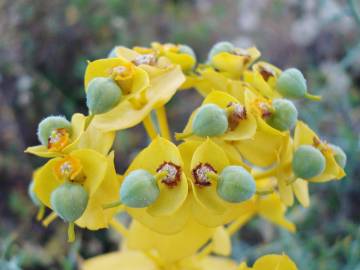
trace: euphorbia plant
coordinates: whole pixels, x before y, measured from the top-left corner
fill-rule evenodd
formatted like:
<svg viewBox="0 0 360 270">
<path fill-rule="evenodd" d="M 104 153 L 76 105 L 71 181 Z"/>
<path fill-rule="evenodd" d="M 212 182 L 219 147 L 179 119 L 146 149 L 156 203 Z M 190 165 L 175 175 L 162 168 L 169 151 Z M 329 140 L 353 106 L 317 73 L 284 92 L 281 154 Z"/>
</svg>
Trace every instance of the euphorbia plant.
<svg viewBox="0 0 360 270">
<path fill-rule="evenodd" d="M 343 177 L 347 157 L 341 149 L 324 141 L 299 118 L 294 100 L 303 98 L 319 102 L 320 97 L 309 94 L 305 78 L 298 69 L 291 68 L 284 71 L 266 62 L 258 61 L 261 53 L 254 47 L 246 49 L 237 48 L 229 42 L 218 42 L 210 51 L 206 63 L 199 64 L 192 49 L 185 45 L 152 43 L 150 47 L 115 47 L 107 58 L 89 62 L 85 74 L 85 91 L 89 115 L 75 114 L 70 121 L 61 116 L 49 116 L 40 122 L 38 130 L 40 146 L 28 147 L 27 152 L 49 159 L 45 165 L 35 170 L 29 190 L 33 202 L 41 208 L 37 219 L 42 220 L 45 207 L 53 211 L 42 221 L 47 227 L 57 216 L 69 224 L 68 238 L 71 243 L 75 238 L 75 226 L 91 230 L 112 227 L 126 238 L 120 251 L 90 259 L 81 266 L 84 270 L 101 269 L 220 269 L 289 270 L 296 269 L 295 264 L 285 255 L 272 254 L 259 258 L 251 268 L 244 262 L 239 265 L 225 257 L 231 254 L 230 237 L 252 218 L 259 216 L 294 233 L 295 225 L 285 217 L 286 208 L 294 204 L 294 197 L 306 208 L 310 204 L 308 184 L 314 182 L 325 182 Z M 151 143 L 136 155 L 124 174 L 118 174 L 115 169 L 112 147 L 116 132 L 140 124 L 144 125 Z M 178 90 L 195 89 L 204 97 L 203 104 L 192 113 L 184 130 L 175 134 L 176 141 L 172 141 L 164 106 L 173 98 Z M 130 227 L 124 226 L 115 216 L 121 212 L 126 212 L 133 218 Z M 155 124 L 150 115 L 153 110 L 156 115 Z"/>
</svg>

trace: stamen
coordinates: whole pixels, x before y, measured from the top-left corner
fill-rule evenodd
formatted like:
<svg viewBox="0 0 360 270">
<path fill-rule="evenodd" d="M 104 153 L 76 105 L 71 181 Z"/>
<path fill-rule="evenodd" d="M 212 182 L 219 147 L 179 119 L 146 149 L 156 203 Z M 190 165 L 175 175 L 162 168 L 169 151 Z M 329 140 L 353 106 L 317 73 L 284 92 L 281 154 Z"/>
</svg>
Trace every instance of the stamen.
<svg viewBox="0 0 360 270">
<path fill-rule="evenodd" d="M 217 172 L 210 164 L 206 163 L 205 164 L 201 163 L 193 169 L 192 174 L 195 180 L 195 185 L 202 186 L 210 186 L 211 184 L 211 177 L 208 175 L 212 174 L 216 174 Z"/>
<path fill-rule="evenodd" d="M 111 76 L 115 81 L 120 82 L 124 81 L 125 80 L 131 79 L 134 73 L 134 68 L 133 63 L 129 62 L 128 62 L 121 65 L 111 68 L 110 72 Z"/>
<path fill-rule="evenodd" d="M 137 57 L 133 60 L 133 63 L 138 66 L 139 65 L 155 65 L 156 63 L 156 58 L 154 54 L 145 54 Z"/>
<path fill-rule="evenodd" d="M 157 173 L 166 172 L 166 175 L 162 178 L 161 182 L 165 184 L 170 187 L 174 187 L 179 183 L 181 176 L 181 167 L 174 164 L 175 163 L 169 162 L 164 162 L 164 163 L 160 165 L 158 169 L 156 171 Z"/>
<path fill-rule="evenodd" d="M 65 128 L 59 128 L 61 129 L 56 129 L 52 131 L 48 139 L 48 149 L 52 151 L 60 151 L 65 147 L 68 145 L 70 138 L 69 139 L 69 134 Z"/>
<path fill-rule="evenodd" d="M 332 152 L 330 147 L 328 145 L 327 141 L 319 139 L 318 137 L 314 136 L 313 139 L 313 146 L 321 151 L 323 154 L 330 153 Z"/>
<path fill-rule="evenodd" d="M 234 130 L 239 125 L 240 121 L 246 119 L 247 117 L 246 109 L 245 106 L 242 105 L 237 103 L 230 102 L 227 106 L 228 109 L 229 107 L 228 121 L 230 130 Z"/>
</svg>

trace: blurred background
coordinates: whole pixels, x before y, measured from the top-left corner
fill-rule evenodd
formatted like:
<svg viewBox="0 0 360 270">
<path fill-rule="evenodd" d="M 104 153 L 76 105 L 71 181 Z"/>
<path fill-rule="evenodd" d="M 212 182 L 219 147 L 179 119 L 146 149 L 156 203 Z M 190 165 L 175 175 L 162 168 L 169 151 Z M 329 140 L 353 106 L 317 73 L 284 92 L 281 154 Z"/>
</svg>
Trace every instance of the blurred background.
<svg viewBox="0 0 360 270">
<path fill-rule="evenodd" d="M 37 144 L 36 131 L 38 121 L 50 114 L 63 114 L 68 116 L 77 111 L 86 113 L 83 86 L 83 76 L 87 61 L 105 57 L 114 45 L 132 46 L 137 45 L 147 46 L 151 41 L 182 43 L 192 46 L 200 60 L 204 60 L 213 43 L 223 40 L 229 40 L 241 47 L 256 45 L 262 52 L 263 59 L 283 68 L 296 66 L 305 73 L 312 93 L 323 95 L 323 103 L 304 102 L 299 105 L 300 116 L 325 139 L 343 147 L 348 156 L 347 177 L 341 181 L 311 186 L 312 204 L 308 210 L 296 205 L 289 212 L 289 216 L 298 225 L 298 233 L 294 235 L 260 220 L 254 220 L 233 238 L 234 258 L 251 262 L 263 253 L 286 251 L 297 263 L 300 269 L 313 270 L 360 270 L 360 147 L 359 142 L 360 118 L 360 2 L 356 0 L 244 0 L 235 1 L 195 0 L 156 0 L 150 1 L 92 0 L 54 0 L 50 1 L 32 0 L 0 0 L 0 240 L 0 252 L 9 260 L 23 269 L 74 269 L 79 255 L 84 258 L 117 249 L 118 238 L 111 230 L 94 232 L 83 231 L 78 233 L 78 241 L 70 247 L 66 242 L 66 226 L 58 220 L 45 230 L 35 219 L 36 208 L 32 205 L 27 195 L 27 188 L 33 169 L 42 164 L 44 160 L 23 154 L 25 147 Z M 147 143 L 143 128 L 139 126 L 119 133 L 115 144 L 118 173 L 123 172 L 134 154 Z M 193 108 L 200 104 L 202 98 L 194 91 L 180 92 L 168 106 L 170 125 L 173 131 L 180 131 Z"/>
</svg>

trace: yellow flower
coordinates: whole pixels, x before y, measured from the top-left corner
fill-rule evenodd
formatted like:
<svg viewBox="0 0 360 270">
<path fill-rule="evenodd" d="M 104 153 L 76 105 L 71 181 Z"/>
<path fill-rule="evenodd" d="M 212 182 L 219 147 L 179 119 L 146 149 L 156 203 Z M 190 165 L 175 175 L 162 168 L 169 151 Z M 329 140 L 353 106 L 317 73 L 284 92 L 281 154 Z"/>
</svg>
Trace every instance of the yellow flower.
<svg viewBox="0 0 360 270">
<path fill-rule="evenodd" d="M 157 178 L 157 184 L 160 190 L 160 194 L 156 201 L 151 205 L 145 208 L 134 208 L 126 207 L 127 210 L 133 217 L 154 230 L 165 233 L 173 233 L 179 231 L 186 223 L 189 215 L 187 210 L 188 206 L 186 202 L 188 194 L 188 183 L 184 173 L 183 162 L 179 151 L 176 146 L 169 141 L 158 136 L 150 145 L 138 154 L 129 167 L 123 177 L 125 177 L 134 170 L 143 169 L 154 175 L 160 175 Z M 167 175 L 162 175 L 162 171 L 168 171 Z"/>
<path fill-rule="evenodd" d="M 259 179 L 271 177 L 276 179 L 280 197 L 283 203 L 288 206 L 292 206 L 294 202 L 294 195 L 304 207 L 308 207 L 310 203 L 309 193 L 308 188 L 308 182 L 302 179 L 298 179 L 295 181 L 293 181 L 294 175 L 292 170 L 293 148 L 293 141 L 288 134 L 285 138 L 286 142 L 281 146 L 276 164 L 271 167 L 270 169 L 261 171 L 257 170 L 253 170 L 252 173 L 255 178 Z"/>
<path fill-rule="evenodd" d="M 346 175 L 342 167 L 336 162 L 332 148 L 326 142 L 321 140 L 315 132 L 308 127 L 304 122 L 298 121 L 297 125 L 295 129 L 294 140 L 294 150 L 296 150 L 299 146 L 304 145 L 311 145 L 321 151 L 325 158 L 326 163 L 324 172 L 319 175 L 306 180 L 313 182 L 326 182 L 332 180 L 339 180 Z"/>
<path fill-rule="evenodd" d="M 264 96 L 264 97 L 273 99 L 274 98 L 280 98 L 281 96 L 276 90 L 276 81 L 278 77 L 281 73 L 280 69 L 266 62 L 260 61 L 252 66 L 252 70 L 246 70 L 244 73 L 244 81 L 248 83 L 253 86 L 256 90 Z"/>
<path fill-rule="evenodd" d="M 65 129 L 58 129 L 52 132 L 51 136 L 54 138 L 49 138 L 49 142 L 48 146 L 42 145 L 29 147 L 24 151 L 27 153 L 33 154 L 37 156 L 48 158 L 64 155 L 69 153 L 77 147 L 80 139 L 85 130 L 86 117 L 78 112 L 72 116 L 71 123 L 71 137 Z"/>
<path fill-rule="evenodd" d="M 224 151 L 216 144 L 210 140 L 204 141 L 206 142 L 188 141 L 178 146 L 184 161 L 184 167 L 186 174 L 191 186 L 191 192 L 189 196 L 192 202 L 191 207 L 192 216 L 202 225 L 213 227 L 223 225 L 228 223 L 235 219 L 239 213 L 246 212 L 249 205 L 248 201 L 241 203 L 229 203 L 221 199 L 218 195 L 216 190 L 217 186 L 217 182 L 216 178 L 206 177 L 202 177 L 201 171 L 209 171 L 209 173 L 216 174 L 221 172 L 223 168 L 231 164 L 230 163 Z"/>
<path fill-rule="evenodd" d="M 193 69 L 196 63 L 196 59 L 195 56 L 185 52 L 181 49 L 183 45 L 170 44 L 172 43 L 161 44 L 157 42 L 152 42 L 151 47 L 157 51 L 158 55 L 167 57 L 173 64 L 177 64 L 181 66 L 181 69 L 185 72 L 189 71 Z"/>
<path fill-rule="evenodd" d="M 131 249 L 141 250 L 151 252 L 155 251 L 157 253 L 164 263 L 169 263 L 177 261 L 195 254 L 197 250 L 207 242 L 214 234 L 217 228 L 212 228 L 200 225 L 191 218 L 184 228 L 178 233 L 170 235 L 166 235 L 155 232 L 135 221 L 133 221 L 129 229 L 129 234 L 126 240 L 127 247 Z"/>
<path fill-rule="evenodd" d="M 255 117 L 252 114 L 249 109 L 246 105 L 230 95 L 224 92 L 218 91 L 213 91 L 203 101 L 202 105 L 209 104 L 214 104 L 226 111 L 228 119 L 229 129 L 224 135 L 218 136 L 219 140 L 231 141 L 235 141 L 249 139 L 253 137 L 256 131 L 257 126 Z M 195 110 L 190 117 L 188 122 L 183 132 L 185 134 L 191 133 L 192 126 L 194 118 L 198 110 Z M 193 136 L 189 138 L 203 140 L 204 138 Z"/>
<path fill-rule="evenodd" d="M 246 49 L 236 48 L 231 52 L 221 52 L 217 54 L 211 59 L 208 59 L 214 67 L 224 73 L 228 76 L 232 78 L 240 78 L 246 68 L 252 64 L 256 59 L 260 57 L 260 52 L 254 47 Z"/>
<path fill-rule="evenodd" d="M 89 196 L 88 204 L 84 213 L 75 223 L 79 226 L 94 230 L 107 227 L 109 221 L 115 211 L 105 212 L 102 207 L 106 203 L 108 203 L 118 197 L 118 190 L 119 186 L 118 179 L 116 175 L 113 163 L 113 153 L 106 157 L 93 150 L 87 149 L 75 150 L 63 157 L 58 157 L 50 160 L 42 167 L 38 171 L 35 175 L 34 184 L 34 191 L 43 204 L 52 209 L 50 198 L 53 191 L 62 184 L 68 181 L 81 184 Z"/>
<path fill-rule="evenodd" d="M 239 267 L 238 270 L 297 270 L 297 268 L 295 264 L 288 256 L 284 254 L 280 255 L 276 254 L 269 254 L 257 259 L 252 268 L 247 267 L 246 263 L 242 263 Z"/>
<path fill-rule="evenodd" d="M 85 76 L 85 88 L 92 78 L 112 76 L 119 85 L 124 85 L 125 91 L 121 100 L 116 106 L 106 113 L 95 115 L 92 122 L 95 127 L 105 131 L 110 131 L 128 128 L 138 124 L 154 109 L 160 108 L 168 102 L 185 79 L 179 67 L 173 65 L 167 60 L 160 57 L 156 64 L 152 62 L 152 54 L 142 55 L 133 50 L 128 49 L 120 46 L 117 50 L 118 57 L 114 58 L 97 60 L 89 64 Z M 125 77 L 117 78 L 114 74 L 119 73 L 118 70 L 123 70 L 123 65 L 131 65 L 133 72 L 130 80 L 127 73 Z"/>
<path fill-rule="evenodd" d="M 234 223 L 237 225 L 237 229 L 241 227 L 247 223 L 251 219 L 258 215 L 266 220 L 279 226 L 286 229 L 291 232 L 296 232 L 296 226 L 290 221 L 286 219 L 285 214 L 286 210 L 286 206 L 282 203 L 280 198 L 278 194 L 274 193 L 269 195 L 263 196 L 257 196 L 252 200 L 251 200 L 244 205 L 244 209 L 239 209 L 238 216 Z"/>
</svg>

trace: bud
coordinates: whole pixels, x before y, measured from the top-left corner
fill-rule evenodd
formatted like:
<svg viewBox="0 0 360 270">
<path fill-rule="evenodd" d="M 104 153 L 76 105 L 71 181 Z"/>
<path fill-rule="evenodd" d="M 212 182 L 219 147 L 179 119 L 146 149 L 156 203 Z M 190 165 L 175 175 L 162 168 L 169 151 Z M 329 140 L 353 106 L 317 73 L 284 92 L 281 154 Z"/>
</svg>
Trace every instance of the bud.
<svg viewBox="0 0 360 270">
<path fill-rule="evenodd" d="M 158 198 L 160 191 L 156 181 L 155 177 L 147 171 L 142 169 L 137 170 L 133 171 L 124 179 L 120 189 L 120 194 L 121 202 L 125 205 L 129 207 L 136 208 L 142 208 L 146 207 L 150 205 Z"/>
<path fill-rule="evenodd" d="M 274 112 L 272 112 L 270 117 L 267 119 L 267 123 L 274 128 L 280 130 L 280 131 L 284 131 L 292 129 L 295 125 L 297 121 L 298 113 L 296 108 L 292 102 L 288 100 L 284 99 L 275 99 L 272 104 L 273 106 Z"/>
<path fill-rule="evenodd" d="M 287 98 L 292 98 L 296 99 L 305 97 L 307 92 L 307 87 L 306 80 L 303 75 L 301 71 L 295 68 L 289 68 L 282 72 L 277 81 L 277 85 L 276 85 L 278 92 L 282 95 Z"/>
<path fill-rule="evenodd" d="M 218 179 L 217 192 L 219 196 L 226 201 L 233 203 L 237 203 L 245 201 L 251 198 L 254 194 L 256 190 L 256 185 L 254 180 L 251 174 L 244 169 L 243 167 L 239 166 L 228 166 L 223 169 Z"/>
<path fill-rule="evenodd" d="M 64 220 L 71 223 L 75 221 L 81 217 L 85 210 L 87 206 L 88 202 L 88 194 L 85 190 L 82 185 L 76 183 L 66 182 L 54 190 L 51 194 L 51 204 L 52 208 L 56 213 L 59 216 Z"/>
<path fill-rule="evenodd" d="M 110 110 L 116 106 L 119 102 L 122 96 L 122 92 L 120 88 L 113 79 L 109 78 L 101 77 L 97 77 L 92 79 L 89 84 L 87 88 L 86 95 L 86 103 L 89 110 L 92 114 L 101 114 L 106 112 Z"/>
<path fill-rule="evenodd" d="M 337 163 L 340 167 L 345 168 L 347 160 L 347 157 L 345 153 L 342 148 L 333 144 L 328 145 L 330 146 L 334 153 L 334 157 Z"/>
<path fill-rule="evenodd" d="M 65 117 L 61 116 L 48 116 L 39 123 L 38 128 L 37 135 L 39 140 L 42 144 L 46 146 L 48 145 L 48 141 L 53 131 L 59 129 L 66 129 L 66 131 L 70 134 L 71 134 L 72 128 L 71 124 Z"/>
<path fill-rule="evenodd" d="M 122 46 L 115 46 L 108 54 L 107 58 L 116 58 L 117 56 L 116 50 L 120 47 Z"/>
<path fill-rule="evenodd" d="M 195 116 L 193 122 L 192 127 L 192 131 L 195 135 L 203 137 L 210 136 L 218 136 L 224 134 L 228 128 L 228 122 L 226 112 L 215 104 L 207 104 L 200 107 Z"/>
<path fill-rule="evenodd" d="M 293 171 L 296 176 L 304 179 L 308 179 L 322 174 L 325 169 L 326 163 L 325 157 L 319 150 L 314 147 L 310 145 L 301 145 L 295 152 L 293 157 L 292 166 Z"/>
<path fill-rule="evenodd" d="M 221 41 L 213 45 L 213 46 L 210 51 L 208 55 L 208 61 L 211 62 L 212 58 L 218 54 L 224 52 L 232 52 L 235 48 L 233 44 L 229 42 L 225 41 Z"/>
</svg>

